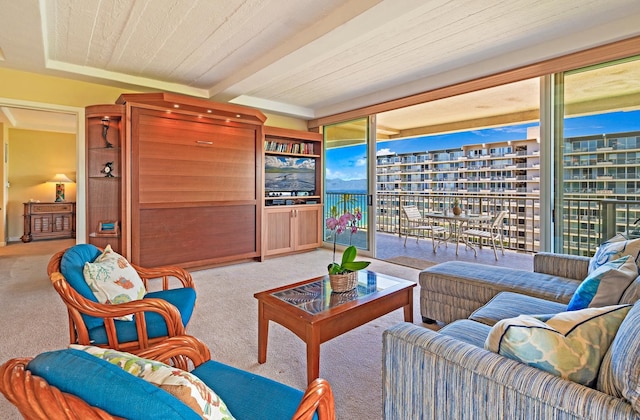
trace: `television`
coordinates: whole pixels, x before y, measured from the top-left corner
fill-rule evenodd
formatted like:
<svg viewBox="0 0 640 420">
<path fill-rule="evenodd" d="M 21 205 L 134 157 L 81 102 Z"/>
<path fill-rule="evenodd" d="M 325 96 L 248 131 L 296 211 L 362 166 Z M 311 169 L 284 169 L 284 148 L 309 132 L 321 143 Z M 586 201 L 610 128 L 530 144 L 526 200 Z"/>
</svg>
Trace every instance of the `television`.
<svg viewBox="0 0 640 420">
<path fill-rule="evenodd" d="M 316 187 L 316 165 L 315 158 L 284 157 L 267 155 L 265 158 L 265 193 L 276 192 L 289 192 L 295 195 L 301 192 L 307 195 L 315 195 Z"/>
</svg>

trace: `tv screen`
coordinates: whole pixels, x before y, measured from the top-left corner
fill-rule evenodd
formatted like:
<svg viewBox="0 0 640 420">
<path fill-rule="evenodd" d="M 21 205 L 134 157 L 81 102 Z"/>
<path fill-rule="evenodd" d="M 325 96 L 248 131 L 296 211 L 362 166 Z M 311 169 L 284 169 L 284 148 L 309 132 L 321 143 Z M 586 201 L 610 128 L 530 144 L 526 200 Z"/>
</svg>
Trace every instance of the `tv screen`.
<svg viewBox="0 0 640 420">
<path fill-rule="evenodd" d="M 266 155 L 265 158 L 265 192 L 306 192 L 314 196 L 316 175 L 315 170 L 315 158 L 297 158 Z"/>
</svg>

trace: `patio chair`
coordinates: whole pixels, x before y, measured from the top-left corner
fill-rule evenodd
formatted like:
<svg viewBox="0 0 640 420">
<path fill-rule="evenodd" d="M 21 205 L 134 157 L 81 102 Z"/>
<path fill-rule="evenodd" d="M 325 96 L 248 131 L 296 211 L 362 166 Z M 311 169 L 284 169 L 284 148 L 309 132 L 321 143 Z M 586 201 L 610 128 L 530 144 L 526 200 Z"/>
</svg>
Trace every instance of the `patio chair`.
<svg viewBox="0 0 640 420">
<path fill-rule="evenodd" d="M 171 336 L 184 335 L 195 305 L 196 293 L 191 275 L 185 270 L 179 267 L 143 268 L 130 263 L 144 285 L 143 298 L 122 303 L 100 303 L 92 289 L 86 281 L 83 272 L 85 262 L 93 263 L 104 251 L 91 244 L 79 244 L 57 253 L 51 257 L 47 269 L 52 284 L 67 307 L 69 322 L 70 344 L 92 345 L 136 353 Z M 152 285 L 156 291 L 149 291 Z"/>
<path fill-rule="evenodd" d="M 238 420 L 282 419 L 311 420 L 316 414 L 318 420 L 335 420 L 334 397 L 329 383 L 322 378 L 315 379 L 304 392 L 273 380 L 212 360 L 208 348 L 195 337 L 187 335 L 172 337 L 141 352 L 135 357 L 127 353 L 118 354 L 111 352 L 97 353 L 95 347 L 71 348 L 42 353 L 33 358 L 13 358 L 0 365 L 0 391 L 27 419 L 92 419 L 113 420 L 121 418 L 171 418 L 192 419 L 201 418 L 200 412 L 218 410 L 232 414 Z M 153 379 L 141 374 L 141 364 L 155 373 Z M 170 368 L 153 363 L 156 361 L 168 364 Z M 163 378 L 180 378 L 177 386 L 175 380 Z M 221 407 L 220 399 L 228 411 Z"/>
<path fill-rule="evenodd" d="M 472 238 L 477 238 L 479 247 L 483 246 L 481 241 L 485 240 L 492 245 L 493 250 L 496 261 L 498 260 L 497 247 L 499 244 L 502 255 L 504 255 L 503 236 L 503 230 L 504 218 L 508 216 L 509 212 L 505 210 L 501 210 L 489 223 L 482 223 L 477 226 L 471 227 L 462 231 L 460 236 L 461 236 L 467 245 Z M 471 246 L 474 252 L 474 254 L 477 258 L 477 251 L 475 247 Z"/>
<path fill-rule="evenodd" d="M 420 237 L 425 237 L 425 232 L 429 232 L 432 243 L 433 251 L 436 252 L 435 237 L 439 236 L 442 241 L 446 237 L 447 231 L 445 227 L 436 225 L 429 219 L 423 218 L 417 206 L 413 205 L 409 205 L 407 206 L 402 206 L 403 213 L 407 221 L 407 225 L 405 227 L 405 238 L 404 245 L 406 248 L 406 244 L 409 234 L 412 232 L 416 232 L 416 241 L 417 243 Z"/>
</svg>

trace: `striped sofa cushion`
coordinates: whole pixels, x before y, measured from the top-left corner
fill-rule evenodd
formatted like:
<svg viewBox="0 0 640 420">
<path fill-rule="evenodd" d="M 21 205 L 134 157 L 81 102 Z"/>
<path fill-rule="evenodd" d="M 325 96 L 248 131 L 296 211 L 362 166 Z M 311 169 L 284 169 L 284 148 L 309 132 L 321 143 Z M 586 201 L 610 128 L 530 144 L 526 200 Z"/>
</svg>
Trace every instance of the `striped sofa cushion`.
<svg viewBox="0 0 640 420">
<path fill-rule="evenodd" d="M 469 319 L 491 326 L 503 319 L 514 318 L 520 315 L 549 314 L 563 312 L 567 310 L 567 305 L 565 304 L 513 292 L 500 292 L 486 304 L 472 313 Z"/>
<path fill-rule="evenodd" d="M 473 321 L 464 319 L 466 320 L 458 320 L 446 325 L 438 331 L 440 334 L 448 336 L 473 345 L 482 348 L 488 335 L 491 330 L 490 326 Z"/>
<path fill-rule="evenodd" d="M 640 305 L 635 303 L 620 326 L 600 369 L 597 388 L 602 391 L 615 397 L 622 397 L 631 403 L 635 411 L 640 414 Z"/>
</svg>

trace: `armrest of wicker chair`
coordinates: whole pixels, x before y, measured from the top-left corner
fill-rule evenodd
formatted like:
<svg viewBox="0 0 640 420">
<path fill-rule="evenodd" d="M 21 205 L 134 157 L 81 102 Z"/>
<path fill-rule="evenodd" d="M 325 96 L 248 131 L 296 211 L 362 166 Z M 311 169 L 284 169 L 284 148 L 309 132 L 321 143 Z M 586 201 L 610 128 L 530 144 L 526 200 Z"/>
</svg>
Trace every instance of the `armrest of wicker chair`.
<svg viewBox="0 0 640 420">
<path fill-rule="evenodd" d="M 64 419 L 73 420 L 92 420 L 96 419 L 105 420 L 118 419 L 100 408 L 94 407 L 74 395 L 63 392 L 57 388 L 48 384 L 43 378 L 32 374 L 25 368 L 32 358 L 17 358 L 11 359 L 0 366 L 0 391 L 20 412 L 24 418 L 39 420 Z"/>
<path fill-rule="evenodd" d="M 149 339 L 146 334 L 147 328 L 144 312 L 155 312 L 164 318 L 169 336 L 184 335 L 185 331 L 179 311 L 171 304 L 161 299 L 149 298 L 118 304 L 104 304 L 91 301 L 85 298 L 69 285 L 62 274 L 58 272 L 53 272 L 50 277 L 53 286 L 67 306 L 70 319 L 70 342 L 85 345 L 91 345 L 89 332 L 80 314 L 103 318 L 106 331 L 109 342 L 108 347 L 137 353 L 137 350 L 121 346 L 118 342 L 114 320 L 127 315 L 134 315 L 134 320 L 138 334 L 139 348 L 143 349 L 160 340 Z M 164 336 L 161 340 L 167 339 Z"/>
</svg>

